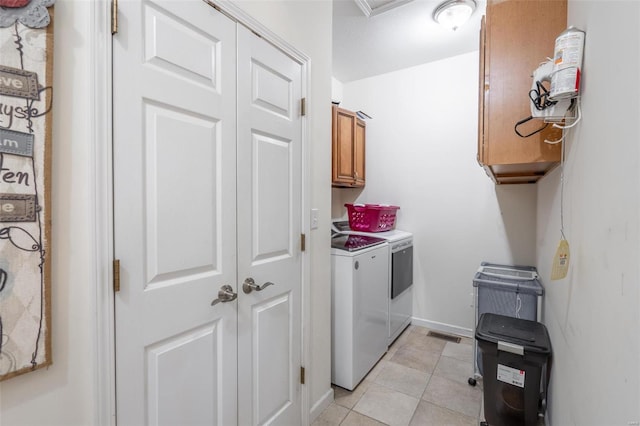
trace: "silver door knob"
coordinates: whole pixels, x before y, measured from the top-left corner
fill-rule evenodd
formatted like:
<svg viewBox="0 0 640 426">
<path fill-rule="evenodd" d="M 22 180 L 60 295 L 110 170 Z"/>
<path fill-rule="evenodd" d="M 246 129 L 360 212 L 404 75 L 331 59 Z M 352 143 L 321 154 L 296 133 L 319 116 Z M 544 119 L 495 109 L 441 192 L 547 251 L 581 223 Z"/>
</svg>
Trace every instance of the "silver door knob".
<svg viewBox="0 0 640 426">
<path fill-rule="evenodd" d="M 218 298 L 211 302 L 211 306 L 212 306 L 218 303 L 224 303 L 234 301 L 237 297 L 237 293 L 235 293 L 230 285 L 223 285 L 220 289 L 218 293 Z"/>
<path fill-rule="evenodd" d="M 248 294 L 255 290 L 256 291 L 261 291 L 267 287 L 275 284 L 271 282 L 267 282 L 261 286 L 255 283 L 254 279 L 252 278 L 247 278 L 244 282 L 242 287 L 245 294 Z"/>
</svg>

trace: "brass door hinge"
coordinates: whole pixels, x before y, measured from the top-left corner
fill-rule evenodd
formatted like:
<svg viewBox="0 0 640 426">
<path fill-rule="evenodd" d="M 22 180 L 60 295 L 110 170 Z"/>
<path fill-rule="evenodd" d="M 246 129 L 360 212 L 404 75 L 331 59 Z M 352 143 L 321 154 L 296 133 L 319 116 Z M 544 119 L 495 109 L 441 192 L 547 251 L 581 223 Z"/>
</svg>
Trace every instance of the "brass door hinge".
<svg viewBox="0 0 640 426">
<path fill-rule="evenodd" d="M 300 382 L 301 384 L 305 384 L 305 369 L 302 365 L 300 368 Z"/>
<path fill-rule="evenodd" d="M 206 3 L 212 7 L 217 11 L 225 16 L 235 22 L 236 20 L 233 16 L 221 8 L 219 5 L 215 4 L 210 0 L 205 0 Z"/>
<path fill-rule="evenodd" d="M 118 31 L 118 0 L 112 0 L 111 7 L 111 29 L 112 35 L 115 35 Z"/>
<path fill-rule="evenodd" d="M 114 293 L 120 291 L 120 260 L 116 258 L 113 262 L 113 285 Z"/>
<path fill-rule="evenodd" d="M 306 116 L 306 98 L 302 98 L 301 101 L 301 116 Z"/>
<path fill-rule="evenodd" d="M 300 241 L 301 251 L 303 251 L 303 253 L 306 249 L 306 236 L 305 234 L 301 234 L 301 243 Z"/>
</svg>

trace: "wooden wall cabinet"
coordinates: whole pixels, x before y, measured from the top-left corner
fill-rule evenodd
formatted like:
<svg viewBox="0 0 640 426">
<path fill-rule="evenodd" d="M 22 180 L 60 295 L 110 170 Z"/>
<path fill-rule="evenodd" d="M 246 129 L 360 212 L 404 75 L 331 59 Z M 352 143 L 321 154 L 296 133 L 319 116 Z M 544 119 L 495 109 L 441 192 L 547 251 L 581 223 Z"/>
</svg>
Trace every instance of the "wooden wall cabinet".
<svg viewBox="0 0 640 426">
<path fill-rule="evenodd" d="M 482 20 L 480 39 L 480 77 L 479 110 L 478 160 L 496 184 L 535 183 L 559 163 L 561 154 L 561 144 L 546 144 L 544 140 L 555 141 L 561 138 L 562 131 L 550 125 L 542 132 L 527 138 L 520 138 L 513 129 L 518 121 L 531 115 L 528 94 L 532 84 L 532 73 L 538 66 L 554 53 L 555 39 L 567 27 L 567 0 L 539 0 L 531 1 L 509 0 L 487 0 L 486 16 Z M 533 119 L 520 131 L 534 130 L 544 124 L 541 120 Z"/>
<path fill-rule="evenodd" d="M 358 118 L 355 113 L 338 107 L 334 105 L 332 111 L 332 185 L 336 187 L 365 187 L 365 155 L 366 125 L 364 121 Z"/>
</svg>

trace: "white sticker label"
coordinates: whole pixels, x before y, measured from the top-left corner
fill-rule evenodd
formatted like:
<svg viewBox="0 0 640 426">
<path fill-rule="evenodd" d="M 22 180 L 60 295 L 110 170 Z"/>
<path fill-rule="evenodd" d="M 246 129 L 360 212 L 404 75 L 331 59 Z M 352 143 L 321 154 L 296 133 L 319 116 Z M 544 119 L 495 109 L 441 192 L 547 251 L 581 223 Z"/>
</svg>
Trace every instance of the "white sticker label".
<svg viewBox="0 0 640 426">
<path fill-rule="evenodd" d="M 512 368 L 504 365 L 498 364 L 497 369 L 497 380 L 523 388 L 524 388 L 525 378 L 525 371 Z"/>
</svg>

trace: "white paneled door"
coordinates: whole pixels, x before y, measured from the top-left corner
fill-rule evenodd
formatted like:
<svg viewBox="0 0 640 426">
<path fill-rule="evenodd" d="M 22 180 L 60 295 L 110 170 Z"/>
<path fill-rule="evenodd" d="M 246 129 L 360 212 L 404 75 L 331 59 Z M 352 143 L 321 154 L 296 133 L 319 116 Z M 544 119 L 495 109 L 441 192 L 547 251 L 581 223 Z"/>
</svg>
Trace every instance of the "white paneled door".
<svg viewBox="0 0 640 426">
<path fill-rule="evenodd" d="M 299 425 L 301 409 L 300 399 L 301 313 L 301 255 L 299 246 L 301 230 L 301 126 L 300 121 L 301 66 L 242 26 L 238 26 L 238 247 L 238 262 L 239 280 L 251 279 L 263 289 L 245 295 L 243 289 L 239 304 L 239 370 L 249 370 L 251 374 L 239 374 L 239 403 L 244 409 L 239 410 L 239 425 L 271 424 Z"/>
<path fill-rule="evenodd" d="M 121 289 L 115 295 L 117 424 L 121 425 L 217 425 L 300 424 L 301 300 L 301 123 L 299 105 L 301 90 L 301 65 L 202 1 L 120 1 L 120 27 L 113 44 L 114 132 L 114 213 L 115 257 L 120 260 Z"/>
</svg>

